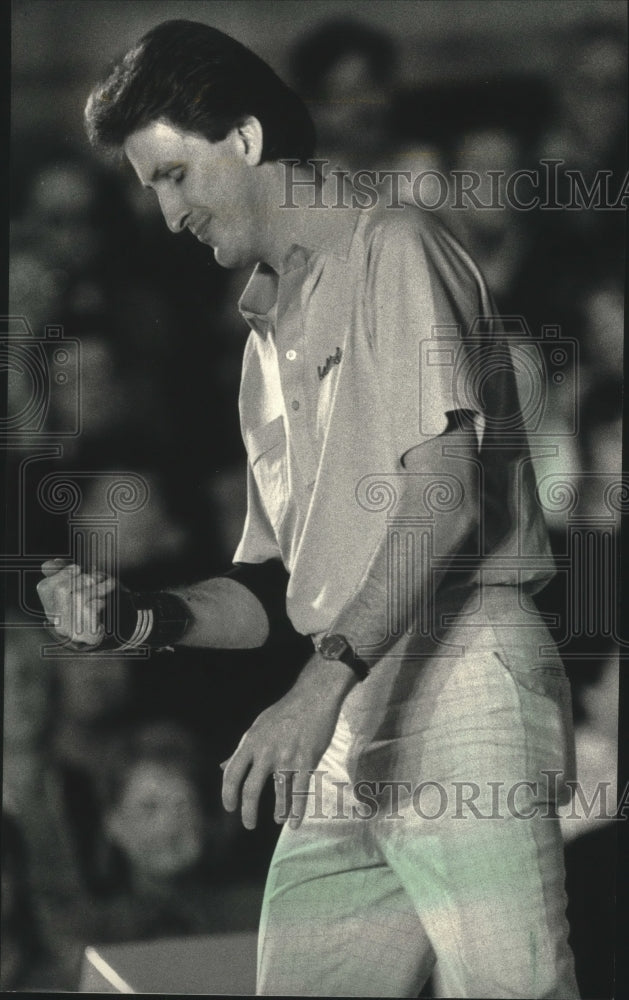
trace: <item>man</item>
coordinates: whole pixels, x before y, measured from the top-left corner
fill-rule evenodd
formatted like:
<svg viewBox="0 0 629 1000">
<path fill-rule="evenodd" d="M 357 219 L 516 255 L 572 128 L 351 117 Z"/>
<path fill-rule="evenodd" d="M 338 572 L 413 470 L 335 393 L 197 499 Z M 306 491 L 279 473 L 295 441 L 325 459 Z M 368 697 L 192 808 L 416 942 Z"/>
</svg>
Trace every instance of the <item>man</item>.
<svg viewBox="0 0 629 1000">
<path fill-rule="evenodd" d="M 269 874 L 260 930 L 258 989 L 262 994 L 414 996 L 437 962 L 444 996 L 576 997 L 564 912 L 562 843 L 553 808 L 570 761 L 570 699 L 559 658 L 539 650 L 550 640 L 529 596 L 551 575 L 543 521 L 534 502 L 534 482 L 507 349 L 489 321 L 474 348 L 466 351 L 457 333 L 493 310 L 482 277 L 469 257 L 435 221 L 414 210 L 367 209 L 309 166 L 314 136 L 306 110 L 264 63 L 233 40 L 205 25 L 175 20 L 150 31 L 91 95 L 85 112 L 91 141 L 124 150 L 141 183 L 153 189 L 171 231 L 191 230 L 225 267 L 256 266 L 240 304 L 252 330 L 243 363 L 240 411 L 249 464 L 247 518 L 231 574 L 165 593 L 132 595 L 85 567 L 46 563 L 39 594 L 56 634 L 81 649 L 112 642 L 245 648 L 262 645 L 280 623 L 283 600 L 293 627 L 313 638 L 314 651 L 291 690 L 257 719 L 225 766 L 223 798 L 227 810 L 241 809 L 244 826 L 254 827 L 261 787 L 275 775 L 277 820 L 285 822 Z M 106 620 L 114 591 L 119 615 L 113 636 Z"/>
</svg>

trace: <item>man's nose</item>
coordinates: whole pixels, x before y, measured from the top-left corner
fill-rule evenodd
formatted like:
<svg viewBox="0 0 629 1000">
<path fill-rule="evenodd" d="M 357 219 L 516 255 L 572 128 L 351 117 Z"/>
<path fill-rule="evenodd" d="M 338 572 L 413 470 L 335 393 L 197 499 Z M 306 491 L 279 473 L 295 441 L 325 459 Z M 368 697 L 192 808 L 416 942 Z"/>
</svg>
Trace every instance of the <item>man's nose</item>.
<svg viewBox="0 0 629 1000">
<path fill-rule="evenodd" d="M 159 198 L 161 211 L 167 226 L 171 232 L 176 233 L 181 232 L 185 227 L 189 213 L 185 205 L 177 198 L 164 194 Z"/>
</svg>

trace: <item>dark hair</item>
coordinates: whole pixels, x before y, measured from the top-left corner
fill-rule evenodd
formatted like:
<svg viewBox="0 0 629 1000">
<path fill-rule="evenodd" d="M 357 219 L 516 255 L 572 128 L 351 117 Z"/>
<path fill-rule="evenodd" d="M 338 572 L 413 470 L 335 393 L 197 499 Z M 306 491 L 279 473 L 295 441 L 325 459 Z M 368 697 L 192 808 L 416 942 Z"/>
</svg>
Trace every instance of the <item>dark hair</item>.
<svg viewBox="0 0 629 1000">
<path fill-rule="evenodd" d="M 208 25 L 186 20 L 170 20 L 152 29 L 111 69 L 108 75 L 91 93 L 85 109 L 86 130 L 93 145 L 119 151 L 129 135 L 159 119 L 165 119 L 175 126 L 200 135 L 212 142 L 219 141 L 251 115 L 260 121 L 263 131 L 262 161 L 292 158 L 304 161 L 313 155 L 315 138 L 312 120 L 302 101 L 274 72 L 265 62 L 235 39 Z"/>
<path fill-rule="evenodd" d="M 389 36 L 381 31 L 353 18 L 337 18 L 324 22 L 302 37 L 295 46 L 290 56 L 291 78 L 298 91 L 307 99 L 322 97 L 326 75 L 343 59 L 353 56 L 362 57 L 367 63 L 370 75 L 375 82 L 381 85 L 389 85 L 396 69 L 396 54 L 394 44 Z"/>
</svg>

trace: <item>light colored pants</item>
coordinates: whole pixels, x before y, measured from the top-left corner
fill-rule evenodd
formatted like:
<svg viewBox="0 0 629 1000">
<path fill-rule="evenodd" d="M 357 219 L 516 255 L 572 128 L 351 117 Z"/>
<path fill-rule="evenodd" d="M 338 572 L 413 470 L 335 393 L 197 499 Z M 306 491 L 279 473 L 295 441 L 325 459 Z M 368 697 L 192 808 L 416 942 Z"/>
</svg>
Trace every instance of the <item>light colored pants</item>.
<svg viewBox="0 0 629 1000">
<path fill-rule="evenodd" d="M 496 587 L 481 609 L 446 631 L 447 642 L 462 647 L 447 657 L 407 636 L 397 647 L 398 658 L 388 657 L 347 698 L 332 741 L 312 779 L 306 818 L 298 830 L 282 829 L 267 881 L 259 939 L 258 992 L 265 995 L 416 996 L 436 965 L 439 996 L 488 998 L 578 998 L 565 914 L 563 845 L 553 802 L 566 800 L 562 781 L 575 776 L 569 688 L 561 663 L 552 649 L 539 652 L 551 640 L 532 604 Z"/>
</svg>

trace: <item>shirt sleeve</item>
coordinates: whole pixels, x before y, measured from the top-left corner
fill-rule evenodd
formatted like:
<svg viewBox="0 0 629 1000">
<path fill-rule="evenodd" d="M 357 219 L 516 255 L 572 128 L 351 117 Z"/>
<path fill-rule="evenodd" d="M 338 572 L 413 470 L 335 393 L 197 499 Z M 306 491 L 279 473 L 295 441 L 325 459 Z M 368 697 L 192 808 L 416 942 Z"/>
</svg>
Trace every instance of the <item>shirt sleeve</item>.
<svg viewBox="0 0 629 1000">
<path fill-rule="evenodd" d="M 233 563 L 260 563 L 273 559 L 282 559 L 281 553 L 274 532 L 264 509 L 250 463 L 247 464 L 247 513 L 241 538 L 233 558 Z"/>
<path fill-rule="evenodd" d="M 477 454 L 477 442 L 471 422 L 467 421 L 467 458 L 462 450 L 461 424 L 465 425 L 466 419 L 462 414 L 460 424 L 455 414 L 450 414 L 446 432 L 439 437 L 442 444 L 437 447 L 427 446 L 430 453 L 427 464 L 437 483 L 446 476 L 459 478 L 461 502 L 442 514 L 434 539 L 439 557 L 451 556 L 465 549 L 472 541 L 473 551 L 477 551 L 480 517 L 478 480 L 475 463 L 468 460 Z M 391 573 L 389 562 L 389 539 L 386 524 L 365 573 L 354 595 L 343 607 L 328 631 L 343 635 L 358 655 L 367 659 L 375 655 L 378 660 L 397 639 L 387 632 L 386 624 Z M 411 574 L 415 589 L 412 595 L 412 614 L 431 613 L 437 589 L 446 571 L 434 572 L 431 566 L 418 559 L 424 570 Z M 411 523 L 418 515 L 417 482 L 415 474 L 412 470 L 398 480 L 399 493 L 396 508 L 396 518 Z M 449 432 L 456 432 L 456 449 L 461 459 L 447 458 Z M 312 637 L 316 647 L 321 635 Z M 424 448 L 415 453 L 420 458 Z M 377 649 L 377 655 L 370 651 Z"/>
<path fill-rule="evenodd" d="M 411 448 L 443 432 L 448 424 L 447 414 L 458 409 L 480 413 L 478 402 L 468 390 L 474 384 L 466 372 L 465 336 L 477 317 L 488 315 L 495 311 L 481 274 L 475 264 L 446 229 L 423 213 L 410 211 L 375 227 L 370 247 L 365 304 L 367 321 L 386 410 L 390 413 L 394 443 L 399 460 Z"/>
</svg>

